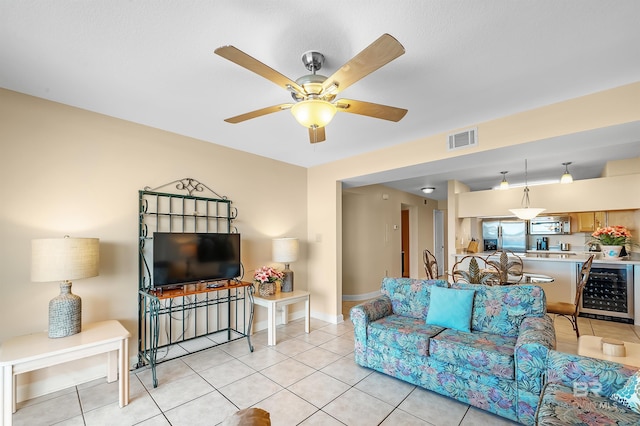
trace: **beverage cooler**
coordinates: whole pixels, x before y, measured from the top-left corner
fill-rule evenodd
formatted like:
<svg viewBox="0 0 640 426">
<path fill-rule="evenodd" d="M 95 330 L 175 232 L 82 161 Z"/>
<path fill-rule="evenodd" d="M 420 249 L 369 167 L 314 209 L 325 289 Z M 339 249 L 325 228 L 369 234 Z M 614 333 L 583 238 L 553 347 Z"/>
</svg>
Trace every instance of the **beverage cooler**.
<svg viewBox="0 0 640 426">
<path fill-rule="evenodd" d="M 633 265 L 610 264 L 593 264 L 588 281 L 583 291 L 580 313 L 582 317 L 633 324 L 634 320 Z M 578 277 L 579 271 L 581 265 L 578 265 Z"/>
</svg>

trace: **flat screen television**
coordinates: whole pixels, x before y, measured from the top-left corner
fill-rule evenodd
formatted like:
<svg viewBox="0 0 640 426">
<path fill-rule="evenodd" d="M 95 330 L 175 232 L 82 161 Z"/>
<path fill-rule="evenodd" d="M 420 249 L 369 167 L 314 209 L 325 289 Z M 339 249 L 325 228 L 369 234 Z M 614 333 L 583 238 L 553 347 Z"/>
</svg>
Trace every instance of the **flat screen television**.
<svg viewBox="0 0 640 426">
<path fill-rule="evenodd" d="M 209 282 L 233 279 L 240 276 L 241 272 L 240 247 L 240 234 L 234 233 L 172 233 L 154 232 L 153 237 L 153 277 L 152 284 L 154 288 L 173 286 L 203 282 Z"/>
</svg>

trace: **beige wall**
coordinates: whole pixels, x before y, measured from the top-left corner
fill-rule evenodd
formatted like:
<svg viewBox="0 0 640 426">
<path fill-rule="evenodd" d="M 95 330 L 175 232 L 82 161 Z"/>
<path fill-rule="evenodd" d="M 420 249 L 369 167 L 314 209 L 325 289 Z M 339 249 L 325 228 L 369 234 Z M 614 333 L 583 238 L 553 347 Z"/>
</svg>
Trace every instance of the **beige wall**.
<svg viewBox="0 0 640 426">
<path fill-rule="evenodd" d="M 339 315 L 341 310 L 339 300 L 342 293 L 342 261 L 336 254 L 342 246 L 341 235 L 340 180 L 398 168 L 435 161 L 457 155 L 445 149 L 446 132 L 335 162 L 310 168 L 308 176 L 308 193 L 314 195 L 308 199 L 308 221 L 310 242 L 316 236 L 322 236 L 322 242 L 309 244 L 314 247 L 313 254 L 308 257 L 310 291 L 322 290 L 322 301 L 316 297 L 317 306 L 329 315 Z M 473 151 L 478 152 L 570 134 L 640 120 L 640 82 L 616 88 L 483 123 L 477 124 L 479 134 L 482 134 L 482 143 Z M 449 200 L 448 222 L 452 225 L 451 210 L 455 210 L 455 200 Z M 456 245 L 449 235 L 448 254 L 454 253 Z M 398 123 L 398 131 L 402 132 L 402 123 Z M 472 122 L 462 128 L 473 127 Z"/>
<path fill-rule="evenodd" d="M 246 280 L 250 280 L 255 268 L 271 262 L 271 238 L 278 236 L 298 237 L 301 242 L 301 260 L 307 257 L 307 173 L 306 169 L 140 125 L 0 89 L 0 142 L 2 146 L 0 173 L 0 238 L 3 242 L 0 249 L 0 283 L 2 294 L 0 301 L 0 342 L 12 336 L 47 330 L 48 301 L 59 293 L 58 283 L 31 283 L 30 278 L 30 240 L 38 238 L 70 236 L 99 238 L 101 253 L 100 276 L 74 282 L 72 291 L 82 297 L 84 322 L 112 319 L 119 319 L 131 333 L 131 356 L 137 352 L 138 191 L 147 186 L 156 187 L 183 177 L 192 177 L 232 200 L 239 217 L 234 223 L 242 235 L 241 248 Z M 291 264 L 296 273 L 296 288 L 307 289 L 306 261 Z M 266 321 L 266 312 L 257 309 L 258 323 Z M 288 194 L 277 202 L 269 201 L 279 194 Z"/>
<path fill-rule="evenodd" d="M 640 171 L 640 157 L 614 161 L 609 162 L 605 167 L 602 174 L 602 177 L 607 177 L 627 175 L 638 174 Z"/>
<path fill-rule="evenodd" d="M 433 252 L 433 212 L 437 206 L 436 201 L 413 195 L 381 185 L 373 185 L 343 190 L 342 207 L 342 265 L 343 295 L 358 300 L 358 296 L 366 295 L 380 290 L 380 280 L 385 276 L 401 276 L 401 210 L 409 210 L 411 241 L 410 248 L 411 276 L 416 278 L 426 276 L 422 263 L 422 252 L 426 247 Z"/>
</svg>

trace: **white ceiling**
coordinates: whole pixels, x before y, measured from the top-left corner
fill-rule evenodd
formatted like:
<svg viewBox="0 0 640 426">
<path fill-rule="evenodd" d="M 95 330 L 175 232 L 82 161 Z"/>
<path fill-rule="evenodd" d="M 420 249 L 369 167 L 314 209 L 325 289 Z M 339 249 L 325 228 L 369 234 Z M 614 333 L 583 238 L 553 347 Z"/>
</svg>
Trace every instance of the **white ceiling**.
<svg viewBox="0 0 640 426">
<path fill-rule="evenodd" d="M 51 100 L 306 167 L 324 163 L 637 81 L 640 75 L 640 0 L 542 0 L 523 2 L 508 0 L 405 0 L 398 2 L 377 0 L 193 1 L 150 1 L 5 0 L 0 3 L 0 87 Z M 327 128 L 327 142 L 309 145 L 307 133 L 286 110 L 238 124 L 227 124 L 222 119 L 264 107 L 292 101 L 289 94 L 267 80 L 214 54 L 214 48 L 231 44 L 292 79 L 308 73 L 300 59 L 303 52 L 316 49 L 327 57 L 322 73 L 328 76 L 385 32 L 402 42 L 407 53 L 346 89 L 340 96 L 409 109 L 405 118 L 397 123 L 350 114 L 338 114 Z M 571 170 L 577 178 L 598 176 L 605 160 L 622 156 L 640 156 L 640 134 L 636 126 L 626 126 L 591 136 L 597 140 L 590 145 L 566 139 L 540 143 L 549 148 L 520 147 L 479 161 L 479 157 L 473 156 L 350 181 L 348 185 L 410 180 L 391 184 L 414 193 L 422 186 L 442 185 L 453 167 L 458 178 L 473 187 L 485 188 L 500 178 L 499 171 L 508 169 L 513 177 L 524 172 L 523 155 L 529 156 L 529 175 L 544 174 L 560 175 L 563 161 L 574 161 Z"/>
</svg>

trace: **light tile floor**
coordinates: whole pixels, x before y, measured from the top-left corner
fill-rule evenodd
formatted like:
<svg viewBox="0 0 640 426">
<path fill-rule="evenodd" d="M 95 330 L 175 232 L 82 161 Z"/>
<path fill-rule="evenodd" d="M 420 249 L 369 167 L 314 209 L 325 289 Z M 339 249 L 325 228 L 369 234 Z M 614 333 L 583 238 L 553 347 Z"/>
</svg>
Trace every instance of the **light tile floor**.
<svg viewBox="0 0 640 426">
<path fill-rule="evenodd" d="M 509 425 L 514 423 L 470 406 L 356 365 L 353 360 L 353 327 L 349 321 L 336 325 L 312 319 L 310 335 L 304 332 L 304 322 L 300 320 L 278 328 L 278 345 L 268 348 L 266 331 L 258 332 L 251 338 L 256 350 L 251 354 L 244 339 L 164 362 L 158 365 L 159 386 L 153 389 L 150 369 L 141 369 L 131 373 L 130 405 L 119 409 L 117 383 L 108 384 L 102 379 L 20 403 L 13 419 L 15 425 L 116 425 L 173 426 L 216 425 L 239 409 L 256 406 L 269 411 L 273 425 L 444 425 Z M 610 337 L 640 343 L 640 327 L 630 325 L 580 318 L 581 333 Z M 559 350 L 576 353 L 577 339 L 567 319 L 555 318 L 555 324 Z M 198 342 L 191 341 L 188 351 L 198 347 Z"/>
</svg>

